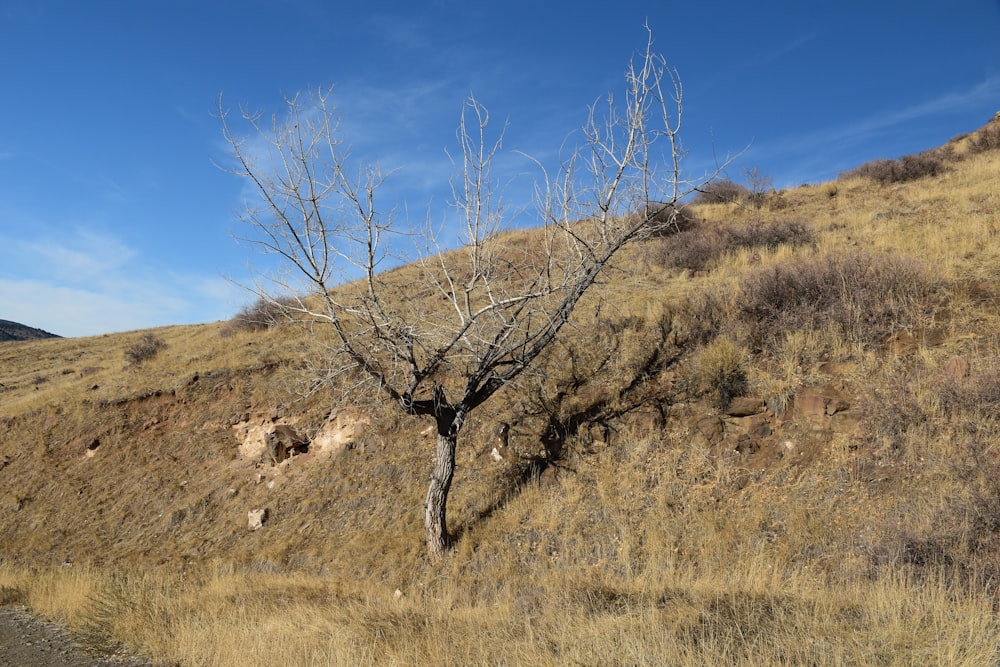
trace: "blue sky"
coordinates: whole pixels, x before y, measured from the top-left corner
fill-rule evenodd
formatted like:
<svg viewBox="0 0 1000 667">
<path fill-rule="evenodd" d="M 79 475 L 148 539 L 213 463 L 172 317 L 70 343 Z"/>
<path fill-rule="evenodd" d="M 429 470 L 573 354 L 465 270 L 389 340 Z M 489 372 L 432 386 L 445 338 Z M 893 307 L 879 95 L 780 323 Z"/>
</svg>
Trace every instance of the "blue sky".
<svg viewBox="0 0 1000 667">
<path fill-rule="evenodd" d="M 238 0 L 0 0 L 0 316 L 69 337 L 227 319 L 251 298 L 237 284 L 247 284 L 255 253 L 234 241 L 243 183 L 214 166 L 227 157 L 216 112 L 220 93 L 228 105 L 280 112 L 281 95 L 331 83 L 352 154 L 399 170 L 386 187 L 390 195 L 418 214 L 445 204 L 450 172 L 448 157 L 463 100 L 472 91 L 496 117 L 510 120 L 505 147 L 545 158 L 584 121 L 588 104 L 620 88 L 625 64 L 646 39 L 642 23 L 649 20 L 659 50 L 679 72 L 685 87 L 684 138 L 691 170 L 702 170 L 720 156 L 750 147 L 728 172 L 737 181 L 742 167 L 757 167 L 780 187 L 827 180 L 865 160 L 914 153 L 981 126 L 1000 108 L 1000 1 L 743 2 L 527 1 L 338 2 Z"/>
</svg>

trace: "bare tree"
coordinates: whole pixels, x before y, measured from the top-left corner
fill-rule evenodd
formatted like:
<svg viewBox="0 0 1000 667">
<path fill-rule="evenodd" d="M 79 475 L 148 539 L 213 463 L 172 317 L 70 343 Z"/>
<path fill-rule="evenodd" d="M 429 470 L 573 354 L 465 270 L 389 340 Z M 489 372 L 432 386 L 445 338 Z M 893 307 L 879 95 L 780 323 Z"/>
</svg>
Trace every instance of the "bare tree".
<svg viewBox="0 0 1000 667">
<path fill-rule="evenodd" d="M 455 468 L 457 440 L 468 415 L 531 367 L 569 322 L 579 302 L 624 245 L 648 235 L 683 198 L 717 174 L 710 174 L 695 182 L 682 179 L 680 132 L 683 103 L 680 77 L 653 48 L 652 33 L 626 69 L 624 100 L 609 98 L 592 106 L 574 147 L 561 159 L 559 168 L 548 173 L 537 160 L 537 242 L 541 247 L 529 250 L 507 247 L 502 233 L 510 227 L 493 167 L 502 149 L 503 131 L 491 138 L 487 108 L 470 96 L 461 113 L 452 204 L 461 219 L 464 247 L 444 253 L 432 232 L 422 232 L 379 207 L 386 176 L 376 164 L 352 168 L 338 131 L 328 89 L 288 98 L 284 115 L 267 117 L 242 111 L 240 120 L 250 125 L 245 135 L 237 134 L 219 100 L 223 131 L 235 159 L 233 172 L 249 180 L 255 192 L 242 215 L 261 251 L 276 255 L 310 285 L 309 295 L 296 300 L 297 317 L 326 326 L 337 351 L 323 367 L 317 386 L 346 382 L 352 391 L 385 397 L 407 414 L 433 417 L 437 434 L 433 466 L 424 508 L 427 549 L 432 558 L 440 558 L 449 547 L 446 507 Z M 418 261 L 422 278 L 416 288 L 436 292 L 446 307 L 436 309 L 401 292 L 402 288 L 385 269 L 403 241 L 415 235 L 427 243 L 409 258 Z"/>
</svg>

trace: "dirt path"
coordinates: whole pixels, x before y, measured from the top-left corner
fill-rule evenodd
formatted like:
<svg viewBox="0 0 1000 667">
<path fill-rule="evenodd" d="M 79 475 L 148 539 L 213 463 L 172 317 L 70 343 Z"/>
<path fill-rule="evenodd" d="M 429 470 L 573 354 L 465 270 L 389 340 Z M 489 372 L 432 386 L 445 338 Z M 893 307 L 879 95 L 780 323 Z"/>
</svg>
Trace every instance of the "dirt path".
<svg viewBox="0 0 1000 667">
<path fill-rule="evenodd" d="M 146 667 L 152 663 L 125 656 L 99 657 L 88 655 L 70 637 L 65 628 L 57 624 L 40 620 L 28 614 L 26 610 L 18 607 L 0 607 L 0 667 Z"/>
</svg>

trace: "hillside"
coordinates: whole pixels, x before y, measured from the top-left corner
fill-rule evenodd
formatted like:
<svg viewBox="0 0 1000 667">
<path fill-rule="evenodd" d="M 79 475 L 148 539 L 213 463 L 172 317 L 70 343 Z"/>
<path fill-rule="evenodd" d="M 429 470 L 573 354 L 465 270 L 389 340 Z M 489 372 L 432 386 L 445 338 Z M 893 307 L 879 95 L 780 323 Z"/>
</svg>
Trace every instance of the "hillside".
<svg viewBox="0 0 1000 667">
<path fill-rule="evenodd" d="M 39 329 L 26 326 L 15 322 L 4 320 L 0 320 L 0 342 L 11 341 L 29 340 L 59 337 L 56 335 Z"/>
<path fill-rule="evenodd" d="M 691 205 L 688 229 L 632 246 L 578 312 L 568 333 L 529 378 L 502 391 L 463 431 L 449 514 L 457 545 L 443 566 L 426 562 L 421 513 L 433 446 L 428 423 L 379 404 L 341 404 L 336 393 L 307 393 L 302 371 L 325 352 L 324 341 L 293 322 L 255 326 L 244 321 L 0 346 L 0 599 L 0 604 L 22 603 L 70 623 L 97 645 L 125 641 L 133 649 L 176 664 L 691 664 L 996 664 L 1000 656 L 1000 623 L 995 615 L 1000 577 L 1000 178 L 1000 118 L 978 131 L 909 160 L 873 163 L 829 183 Z M 276 463 L 263 454 L 266 434 L 280 427 L 311 442 L 306 451 Z M 438 308 L 434 293 L 413 293 L 419 266 L 388 273 L 415 308 Z M 510 450 L 500 461 L 486 455 L 498 423 L 510 424 Z M 508 243 L 532 247 L 533 232 L 515 232 Z M 259 530 L 247 527 L 251 510 L 265 510 Z"/>
</svg>

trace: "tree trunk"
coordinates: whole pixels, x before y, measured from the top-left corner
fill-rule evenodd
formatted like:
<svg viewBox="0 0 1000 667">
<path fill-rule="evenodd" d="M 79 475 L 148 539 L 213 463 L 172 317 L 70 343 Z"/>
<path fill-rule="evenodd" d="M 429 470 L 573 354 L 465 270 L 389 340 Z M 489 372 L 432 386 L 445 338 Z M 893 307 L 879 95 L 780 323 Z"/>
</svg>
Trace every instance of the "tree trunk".
<svg viewBox="0 0 1000 667">
<path fill-rule="evenodd" d="M 433 560 L 440 559 L 445 553 L 450 545 L 446 513 L 448 496 L 455 469 L 457 436 L 463 420 L 460 415 L 448 418 L 437 416 L 438 430 L 434 465 L 425 503 L 425 532 L 429 558 Z"/>
</svg>

